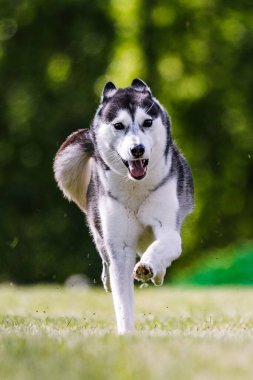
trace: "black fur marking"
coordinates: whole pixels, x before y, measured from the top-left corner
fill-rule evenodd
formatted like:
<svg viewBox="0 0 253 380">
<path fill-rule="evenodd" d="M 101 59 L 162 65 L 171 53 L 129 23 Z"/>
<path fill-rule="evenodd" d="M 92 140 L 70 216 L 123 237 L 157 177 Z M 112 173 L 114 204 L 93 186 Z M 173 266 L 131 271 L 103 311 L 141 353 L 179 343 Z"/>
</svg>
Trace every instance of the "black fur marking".
<svg viewBox="0 0 253 380">
<path fill-rule="evenodd" d="M 167 160 L 169 151 L 172 144 L 171 131 L 171 125 L 169 117 L 167 113 L 167 111 L 164 115 L 164 119 L 163 122 L 166 127 L 167 136 L 166 141 L 166 145 L 164 154 L 166 158 L 166 162 Z"/>
<path fill-rule="evenodd" d="M 170 169 L 166 176 L 159 182 L 157 186 L 151 190 L 153 192 L 157 190 L 161 187 L 167 183 L 167 182 L 171 177 L 171 169 Z"/>
<path fill-rule="evenodd" d="M 100 192 L 101 194 L 101 188 L 99 185 L 99 180 L 98 176 L 96 172 L 93 172 L 90 181 L 87 191 L 87 208 L 88 214 L 87 212 L 88 218 L 88 219 L 93 222 L 90 222 L 96 230 L 100 237 L 102 237 L 103 236 L 102 231 L 101 220 L 99 212 L 97 207 L 92 207 L 93 200 L 96 200 L 96 205 L 99 194 Z"/>
<path fill-rule="evenodd" d="M 116 201 L 118 201 L 118 198 L 111 193 L 111 191 L 108 191 L 107 194 L 110 198 Z"/>
<path fill-rule="evenodd" d="M 155 218 L 154 219 L 157 223 L 158 221 L 159 226 L 162 227 L 162 223 L 159 219 Z"/>
<path fill-rule="evenodd" d="M 177 212 L 176 219 L 176 228 L 179 232 L 180 231 L 181 223 L 180 216 L 179 212 Z"/>
<path fill-rule="evenodd" d="M 153 118 L 157 118 L 158 116 L 162 116 L 162 111 L 158 104 L 156 103 L 148 92 L 141 92 L 134 89 L 134 88 L 129 87 L 124 89 L 118 89 L 116 93 L 112 97 L 108 99 L 104 106 L 99 112 L 100 116 L 105 122 L 110 123 L 115 119 L 119 111 L 123 109 L 128 111 L 133 118 L 137 108 L 138 107 L 142 108 L 149 115 Z"/>
<path fill-rule="evenodd" d="M 171 172 L 171 176 L 177 177 L 177 194 L 180 208 L 178 213 L 177 222 L 179 229 L 184 218 L 193 208 L 194 188 L 193 180 L 190 167 L 185 159 L 179 151 L 175 145 L 172 145 L 172 157 Z"/>
<path fill-rule="evenodd" d="M 97 146 L 95 130 L 94 132 L 94 127 L 92 124 L 91 134 L 93 143 L 94 151 L 93 156 L 96 162 L 106 171 L 111 170 L 107 164 L 104 161 L 99 153 Z"/>
<path fill-rule="evenodd" d="M 185 161 L 179 153 L 175 146 L 172 146 L 172 154 L 171 173 L 172 177 L 173 175 L 177 176 L 177 194 L 179 198 L 182 194 L 184 189 L 185 179 L 185 170 L 184 165 Z"/>
</svg>

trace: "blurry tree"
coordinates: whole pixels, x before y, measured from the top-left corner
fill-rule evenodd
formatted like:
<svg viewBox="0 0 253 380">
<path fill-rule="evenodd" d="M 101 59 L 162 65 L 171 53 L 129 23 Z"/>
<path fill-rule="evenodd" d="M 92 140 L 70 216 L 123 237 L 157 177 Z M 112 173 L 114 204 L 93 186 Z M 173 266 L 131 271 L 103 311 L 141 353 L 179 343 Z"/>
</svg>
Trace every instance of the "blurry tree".
<svg viewBox="0 0 253 380">
<path fill-rule="evenodd" d="M 253 15 L 251 2 L 247 0 L 238 1 L 164 0 L 98 0 L 91 2 L 84 0 L 56 0 L 52 2 L 39 0 L 0 0 L 0 186 L 1 232 L 0 236 L 1 276 L 21 282 L 63 280 L 72 272 L 84 272 L 97 280 L 100 274 L 100 261 L 84 223 L 84 217 L 74 204 L 67 204 L 56 187 L 52 172 L 52 160 L 58 146 L 71 131 L 90 125 L 105 80 L 112 80 L 119 86 L 127 86 L 133 77 L 139 76 L 147 81 L 155 95 L 168 110 L 172 118 L 174 136 L 192 166 L 196 190 L 196 210 L 186 223 L 184 233 L 185 259 L 177 261 L 176 268 L 185 265 L 207 249 L 225 246 L 229 243 L 252 239 L 252 225 L 253 199 L 250 192 L 253 182 L 253 135 L 252 131 L 253 113 Z"/>
<path fill-rule="evenodd" d="M 99 262 L 84 222 L 84 217 L 74 204 L 69 205 L 56 187 L 52 170 L 52 163 L 55 152 L 68 134 L 79 128 L 88 127 L 93 116 L 98 99 L 93 90 L 95 81 L 107 68 L 112 50 L 114 37 L 114 29 L 107 11 L 109 1 L 61 0 L 50 1 L 40 0 L 27 0 L 13 1 L 0 1 L 0 102 L 1 106 L 0 121 L 1 128 L 0 135 L 0 184 L 1 190 L 0 207 L 1 211 L 0 242 L 1 261 L 0 270 L 2 279 L 10 278 L 16 281 L 27 282 L 50 280 L 62 281 L 72 272 L 89 272 L 97 280 L 100 270 L 94 263 Z"/>
</svg>

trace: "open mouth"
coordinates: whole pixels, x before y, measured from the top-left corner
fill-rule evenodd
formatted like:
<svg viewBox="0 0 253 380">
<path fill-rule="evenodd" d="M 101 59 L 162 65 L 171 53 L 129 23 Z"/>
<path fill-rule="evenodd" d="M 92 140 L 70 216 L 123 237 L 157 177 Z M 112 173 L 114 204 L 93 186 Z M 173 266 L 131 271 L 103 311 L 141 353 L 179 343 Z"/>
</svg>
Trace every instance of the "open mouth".
<svg viewBox="0 0 253 380">
<path fill-rule="evenodd" d="M 146 176 L 147 168 L 149 161 L 148 159 L 137 159 L 139 160 L 128 161 L 122 160 L 125 165 L 128 169 L 131 176 L 132 177 L 137 180 L 141 180 L 142 179 Z"/>
</svg>

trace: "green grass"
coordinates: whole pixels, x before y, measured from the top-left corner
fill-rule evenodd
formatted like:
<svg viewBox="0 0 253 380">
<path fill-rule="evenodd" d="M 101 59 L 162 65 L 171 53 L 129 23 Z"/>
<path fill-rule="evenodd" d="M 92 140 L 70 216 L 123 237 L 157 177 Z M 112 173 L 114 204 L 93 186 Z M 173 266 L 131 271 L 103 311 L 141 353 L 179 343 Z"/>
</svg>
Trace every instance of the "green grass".
<svg viewBox="0 0 253 380">
<path fill-rule="evenodd" d="M 0 380 L 59 380 L 85 379 L 90 380 L 104 379 L 113 380 L 151 379 L 160 380 L 170 379 L 175 380 L 244 379 L 252 379 L 253 367 L 253 288 L 214 289 L 206 288 L 191 289 L 175 288 L 154 288 L 136 289 L 136 323 L 137 331 L 134 336 L 119 337 L 115 335 L 113 310 L 110 296 L 99 289 L 83 290 L 67 290 L 57 286 L 22 288 L 4 286 L 0 288 Z"/>
</svg>

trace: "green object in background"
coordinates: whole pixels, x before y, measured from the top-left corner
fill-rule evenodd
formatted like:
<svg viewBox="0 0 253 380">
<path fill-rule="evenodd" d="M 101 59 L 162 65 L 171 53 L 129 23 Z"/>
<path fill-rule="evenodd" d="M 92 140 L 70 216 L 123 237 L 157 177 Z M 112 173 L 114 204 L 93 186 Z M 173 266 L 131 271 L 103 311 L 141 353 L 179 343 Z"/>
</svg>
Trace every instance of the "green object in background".
<svg viewBox="0 0 253 380">
<path fill-rule="evenodd" d="M 172 279 L 172 284 L 193 285 L 203 285 L 207 286 L 220 285 L 240 285 L 253 286 L 253 245 L 249 245 L 239 248 L 233 248 L 211 252 L 206 259 L 201 259 L 199 264 L 184 270 Z"/>
</svg>

